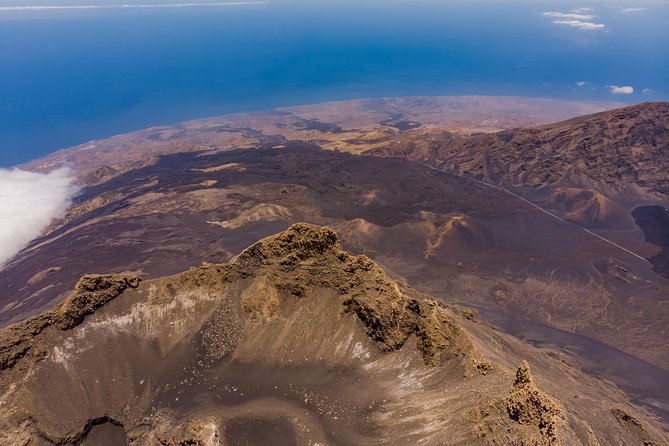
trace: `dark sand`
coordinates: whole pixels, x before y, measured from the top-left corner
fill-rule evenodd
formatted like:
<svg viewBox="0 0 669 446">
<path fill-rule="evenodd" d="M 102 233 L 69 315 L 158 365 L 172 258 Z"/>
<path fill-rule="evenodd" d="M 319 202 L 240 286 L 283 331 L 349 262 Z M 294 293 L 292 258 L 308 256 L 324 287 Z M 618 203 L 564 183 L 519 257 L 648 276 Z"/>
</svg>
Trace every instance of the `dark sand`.
<svg viewBox="0 0 669 446">
<path fill-rule="evenodd" d="M 91 430 L 84 440 L 82 446 L 127 446 L 126 436 L 123 428 L 108 422 L 95 426 Z"/>
<path fill-rule="evenodd" d="M 653 270 L 664 277 L 669 279 L 669 210 L 659 205 L 638 206 L 633 210 L 632 214 L 640 228 L 643 230 L 647 242 L 657 245 L 662 249 L 659 253 L 653 256 L 649 259 L 653 265 Z"/>
</svg>

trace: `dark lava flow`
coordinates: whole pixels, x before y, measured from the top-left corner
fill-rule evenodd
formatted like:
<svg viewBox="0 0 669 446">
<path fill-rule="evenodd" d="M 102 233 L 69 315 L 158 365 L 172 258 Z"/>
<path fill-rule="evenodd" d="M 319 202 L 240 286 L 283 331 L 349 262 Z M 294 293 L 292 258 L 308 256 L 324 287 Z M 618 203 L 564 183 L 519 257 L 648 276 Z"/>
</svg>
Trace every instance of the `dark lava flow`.
<svg viewBox="0 0 669 446">
<path fill-rule="evenodd" d="M 662 249 L 659 253 L 651 257 L 649 260 L 653 265 L 653 270 L 664 277 L 669 279 L 669 210 L 659 205 L 647 205 L 637 207 L 632 211 L 632 215 L 637 223 L 644 233 L 647 242 L 657 245 Z"/>
</svg>

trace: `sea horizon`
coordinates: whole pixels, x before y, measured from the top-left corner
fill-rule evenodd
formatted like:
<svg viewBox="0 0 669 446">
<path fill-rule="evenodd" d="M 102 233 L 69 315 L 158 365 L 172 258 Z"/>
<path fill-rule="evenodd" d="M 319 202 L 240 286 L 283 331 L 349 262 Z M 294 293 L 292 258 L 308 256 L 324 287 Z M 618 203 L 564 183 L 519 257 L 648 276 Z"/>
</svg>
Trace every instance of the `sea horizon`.
<svg viewBox="0 0 669 446">
<path fill-rule="evenodd" d="M 200 3 L 179 3 L 180 7 L 165 7 L 169 2 L 142 2 L 141 8 L 108 8 L 114 2 L 88 2 L 90 9 L 71 8 L 75 2 L 50 3 L 52 9 L 11 9 L 16 2 L 0 1 L 0 87 L 0 168 L 17 165 L 67 147 L 152 126 L 165 125 L 211 116 L 349 99 L 409 96 L 514 96 L 626 103 L 669 100 L 669 57 L 646 42 L 669 41 L 669 32 L 662 25 L 669 22 L 669 6 L 652 2 L 632 13 L 598 3 L 591 7 L 592 25 L 564 26 L 557 17 L 579 7 L 576 2 L 477 2 L 477 6 L 428 0 L 417 4 L 398 1 L 355 4 L 327 2 L 316 5 L 296 1 L 204 6 Z"/>
</svg>

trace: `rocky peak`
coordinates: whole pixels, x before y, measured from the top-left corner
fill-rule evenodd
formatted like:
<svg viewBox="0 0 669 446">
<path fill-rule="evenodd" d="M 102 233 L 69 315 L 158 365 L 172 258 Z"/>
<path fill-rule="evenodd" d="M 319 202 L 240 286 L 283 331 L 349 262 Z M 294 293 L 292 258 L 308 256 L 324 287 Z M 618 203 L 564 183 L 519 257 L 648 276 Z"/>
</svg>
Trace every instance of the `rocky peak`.
<svg viewBox="0 0 669 446">
<path fill-rule="evenodd" d="M 530 371 L 529 365 L 526 361 L 522 361 L 519 365 L 517 369 L 514 384 L 515 387 L 521 387 L 529 385 L 533 383 Z"/>
<path fill-rule="evenodd" d="M 268 263 L 273 263 L 277 262 L 286 265 L 305 260 L 312 257 L 321 256 L 327 253 L 336 254 L 341 252 L 337 234 L 331 229 L 303 223 L 292 224 L 286 231 L 259 241 L 245 250 L 237 257 L 237 261 L 241 263 L 253 262 Z"/>
<path fill-rule="evenodd" d="M 135 274 L 108 274 L 106 275 L 89 275 L 82 277 L 71 294 L 57 309 L 40 314 L 22 322 L 0 330 L 0 370 L 11 367 L 15 364 L 32 349 L 34 338 L 38 336 L 45 330 L 52 325 L 61 330 L 69 330 L 83 322 L 85 316 L 92 314 L 99 308 L 121 294 L 127 288 L 138 288 L 141 279 Z"/>
</svg>

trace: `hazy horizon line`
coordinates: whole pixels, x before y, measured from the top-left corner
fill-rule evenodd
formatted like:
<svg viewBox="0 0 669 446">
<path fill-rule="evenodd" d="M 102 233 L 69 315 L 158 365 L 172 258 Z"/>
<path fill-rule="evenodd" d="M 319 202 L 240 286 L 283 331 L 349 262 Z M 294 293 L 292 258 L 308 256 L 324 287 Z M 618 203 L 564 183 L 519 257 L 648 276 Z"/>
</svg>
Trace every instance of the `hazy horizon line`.
<svg viewBox="0 0 669 446">
<path fill-rule="evenodd" d="M 9 11 L 29 11 L 52 10 L 82 10 L 105 9 L 131 9 L 140 8 L 144 9 L 153 8 L 179 8 L 196 7 L 219 6 L 236 6 L 266 4 L 270 2 L 267 1 L 239 1 L 235 2 L 189 3 L 172 3 L 150 4 L 113 4 L 91 5 L 40 5 L 8 6 L 0 6 L 0 12 Z"/>
</svg>

